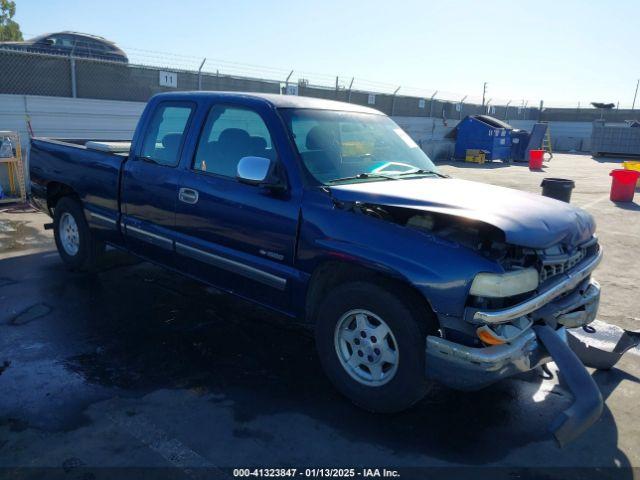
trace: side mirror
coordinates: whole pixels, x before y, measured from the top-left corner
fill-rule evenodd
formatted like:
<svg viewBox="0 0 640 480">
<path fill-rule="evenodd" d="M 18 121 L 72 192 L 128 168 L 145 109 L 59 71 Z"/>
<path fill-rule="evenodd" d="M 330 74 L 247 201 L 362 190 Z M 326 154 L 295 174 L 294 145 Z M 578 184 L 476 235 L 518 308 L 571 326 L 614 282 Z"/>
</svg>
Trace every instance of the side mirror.
<svg viewBox="0 0 640 480">
<path fill-rule="evenodd" d="M 283 190 L 285 186 L 277 172 L 277 162 L 264 157 L 248 156 L 240 159 L 237 168 L 237 179 L 241 182 L 246 184 L 262 186 L 266 188 Z"/>
</svg>

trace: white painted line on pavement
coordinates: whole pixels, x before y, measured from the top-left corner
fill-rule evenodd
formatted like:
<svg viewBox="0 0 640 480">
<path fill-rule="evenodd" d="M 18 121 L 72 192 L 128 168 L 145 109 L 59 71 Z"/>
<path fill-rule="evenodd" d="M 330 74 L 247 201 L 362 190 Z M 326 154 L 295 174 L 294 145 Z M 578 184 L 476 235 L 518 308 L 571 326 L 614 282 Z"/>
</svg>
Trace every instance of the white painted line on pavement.
<svg viewBox="0 0 640 480">
<path fill-rule="evenodd" d="M 167 433 L 155 425 L 143 414 L 137 414 L 133 416 L 122 416 L 109 413 L 109 417 L 115 424 L 123 429 L 129 434 L 157 453 L 175 467 L 180 469 L 191 478 L 198 479 L 226 479 L 231 478 L 221 470 L 177 439 L 169 437 Z"/>
<path fill-rule="evenodd" d="M 609 195 L 605 195 L 605 196 L 599 198 L 593 201 L 588 203 L 581 206 L 580 207 L 580 208 L 585 209 L 593 206 L 607 199 L 609 199 Z"/>
</svg>

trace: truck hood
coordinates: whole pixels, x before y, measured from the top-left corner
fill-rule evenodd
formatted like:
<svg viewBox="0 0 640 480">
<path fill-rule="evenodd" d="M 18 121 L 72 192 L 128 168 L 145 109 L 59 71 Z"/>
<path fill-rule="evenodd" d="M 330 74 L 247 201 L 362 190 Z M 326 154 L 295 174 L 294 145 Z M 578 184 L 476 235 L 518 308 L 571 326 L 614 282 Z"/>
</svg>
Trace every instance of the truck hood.
<svg viewBox="0 0 640 480">
<path fill-rule="evenodd" d="M 575 245 L 589 239 L 595 231 L 595 222 L 590 214 L 569 204 L 542 196 L 507 188 L 482 183 L 449 178 L 438 178 L 431 177 L 409 180 L 395 180 L 366 182 L 346 185 L 330 186 L 332 196 L 337 200 L 345 202 L 358 202 L 437 213 L 483 222 L 499 229 L 504 233 L 506 242 L 520 246 L 541 249 L 560 243 Z"/>
</svg>

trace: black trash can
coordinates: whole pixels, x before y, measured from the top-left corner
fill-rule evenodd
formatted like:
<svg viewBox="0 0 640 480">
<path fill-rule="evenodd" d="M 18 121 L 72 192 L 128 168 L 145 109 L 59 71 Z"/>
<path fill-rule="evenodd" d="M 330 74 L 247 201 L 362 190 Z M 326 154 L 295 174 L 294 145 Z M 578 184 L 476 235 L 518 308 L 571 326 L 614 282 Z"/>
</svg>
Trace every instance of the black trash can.
<svg viewBox="0 0 640 480">
<path fill-rule="evenodd" d="M 542 190 L 542 195 L 545 196 L 569 203 L 571 198 L 572 191 L 575 187 L 575 182 L 572 180 L 557 178 L 544 178 L 541 184 Z"/>
</svg>

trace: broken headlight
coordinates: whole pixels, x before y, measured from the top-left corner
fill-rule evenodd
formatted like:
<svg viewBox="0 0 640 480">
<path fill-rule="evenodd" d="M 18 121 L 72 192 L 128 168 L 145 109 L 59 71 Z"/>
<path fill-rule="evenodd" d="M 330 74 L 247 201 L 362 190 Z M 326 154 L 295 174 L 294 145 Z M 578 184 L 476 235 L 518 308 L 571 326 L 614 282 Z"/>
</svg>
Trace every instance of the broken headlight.
<svg viewBox="0 0 640 480">
<path fill-rule="evenodd" d="M 509 297 L 532 291 L 538 287 L 539 281 L 539 276 L 538 271 L 534 268 L 527 268 L 510 271 L 502 274 L 486 273 L 480 273 L 476 275 L 471 285 L 470 294 L 478 297 L 497 298 Z"/>
</svg>

